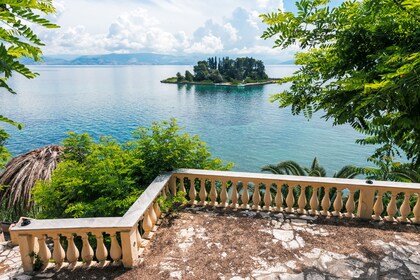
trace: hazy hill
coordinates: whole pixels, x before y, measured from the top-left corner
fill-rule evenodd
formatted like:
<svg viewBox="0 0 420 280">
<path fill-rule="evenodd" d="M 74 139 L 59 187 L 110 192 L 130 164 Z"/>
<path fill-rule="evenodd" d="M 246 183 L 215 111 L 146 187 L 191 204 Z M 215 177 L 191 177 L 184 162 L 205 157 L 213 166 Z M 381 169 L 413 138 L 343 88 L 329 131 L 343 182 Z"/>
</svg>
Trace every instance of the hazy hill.
<svg viewBox="0 0 420 280">
<path fill-rule="evenodd" d="M 201 60 L 206 59 L 209 55 L 201 55 L 181 56 L 146 53 L 138 53 L 134 54 L 113 54 L 97 55 L 69 56 L 68 55 L 44 56 L 44 62 L 40 63 L 35 63 L 29 59 L 22 59 L 22 63 L 29 65 L 39 64 L 44 65 L 192 65 Z M 285 58 L 277 57 L 265 57 L 257 55 L 248 55 L 264 61 L 265 64 L 293 64 L 293 60 L 286 60 Z M 216 55 L 219 57 L 228 56 L 231 58 L 242 57 L 244 56 L 234 55 L 221 55 Z"/>
</svg>

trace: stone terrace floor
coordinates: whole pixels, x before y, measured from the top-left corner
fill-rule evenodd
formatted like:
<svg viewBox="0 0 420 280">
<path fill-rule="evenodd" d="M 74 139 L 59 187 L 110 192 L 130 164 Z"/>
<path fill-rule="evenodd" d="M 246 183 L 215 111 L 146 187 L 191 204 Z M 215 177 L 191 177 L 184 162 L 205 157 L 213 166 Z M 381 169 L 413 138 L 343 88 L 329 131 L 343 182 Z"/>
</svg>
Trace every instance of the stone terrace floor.
<svg viewBox="0 0 420 280">
<path fill-rule="evenodd" d="M 169 218 L 160 226 L 137 267 L 130 270 L 119 267 L 80 269 L 71 272 L 66 269 L 56 272 L 51 270 L 34 276 L 33 279 L 140 279 L 144 280 L 173 279 L 307 279 L 420 279 L 420 227 L 409 225 L 400 225 L 366 222 L 334 218 L 319 218 L 262 212 L 242 211 L 238 212 L 196 208 L 187 208 Z"/>
</svg>

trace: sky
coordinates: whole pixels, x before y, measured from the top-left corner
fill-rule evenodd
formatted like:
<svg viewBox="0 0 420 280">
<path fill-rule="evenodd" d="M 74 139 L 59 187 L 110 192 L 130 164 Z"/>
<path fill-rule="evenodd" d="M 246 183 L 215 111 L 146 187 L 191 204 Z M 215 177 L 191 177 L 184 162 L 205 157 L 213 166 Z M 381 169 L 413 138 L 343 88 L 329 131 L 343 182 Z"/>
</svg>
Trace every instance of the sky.
<svg viewBox="0 0 420 280">
<path fill-rule="evenodd" d="M 289 0 L 138 0 L 57 0 L 52 1 L 58 12 L 54 15 L 49 15 L 46 17 L 62 28 L 53 30 L 36 27 L 36 31 L 46 45 L 43 49 L 44 55 L 76 55 L 118 53 L 141 53 L 180 54 L 184 55 L 193 54 L 261 54 L 268 55 L 273 54 L 284 55 L 285 59 L 291 58 L 296 49 L 292 47 L 287 50 L 273 49 L 273 40 L 264 40 L 260 38 L 266 27 L 258 16 L 263 13 L 272 12 L 279 10 L 294 11 L 294 1 Z"/>
</svg>

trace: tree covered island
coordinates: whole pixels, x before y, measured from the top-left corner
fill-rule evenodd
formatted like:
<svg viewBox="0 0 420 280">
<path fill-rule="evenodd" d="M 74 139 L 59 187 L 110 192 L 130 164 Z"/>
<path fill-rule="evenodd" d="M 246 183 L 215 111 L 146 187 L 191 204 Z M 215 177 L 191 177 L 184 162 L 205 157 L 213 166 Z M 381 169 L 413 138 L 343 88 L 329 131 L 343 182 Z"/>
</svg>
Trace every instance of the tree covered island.
<svg viewBox="0 0 420 280">
<path fill-rule="evenodd" d="M 272 83 L 274 79 L 270 79 L 265 72 L 265 67 L 262 61 L 248 57 L 232 59 L 225 57 L 221 59 L 216 57 L 211 57 L 206 60 L 200 61 L 193 68 L 194 74 L 187 70 L 183 76 L 179 71 L 176 75 L 176 77 L 172 77 L 161 81 L 163 83 L 188 84 L 200 84 L 223 85 L 235 85 L 233 86 L 242 85 L 246 86 L 249 85 L 258 85 Z"/>
</svg>

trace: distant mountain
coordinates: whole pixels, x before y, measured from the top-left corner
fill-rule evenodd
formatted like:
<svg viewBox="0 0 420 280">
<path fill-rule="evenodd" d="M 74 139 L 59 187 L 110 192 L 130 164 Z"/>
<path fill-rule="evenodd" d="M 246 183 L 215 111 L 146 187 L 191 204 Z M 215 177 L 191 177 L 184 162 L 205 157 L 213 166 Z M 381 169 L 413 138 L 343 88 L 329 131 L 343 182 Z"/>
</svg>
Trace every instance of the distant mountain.
<svg viewBox="0 0 420 280">
<path fill-rule="evenodd" d="M 163 65 L 187 65 L 195 63 L 194 59 L 190 57 L 180 56 L 164 55 L 147 53 L 139 53 L 137 54 L 116 54 L 98 55 L 94 55 L 82 56 L 71 61 L 71 65 Z"/>
<path fill-rule="evenodd" d="M 202 55 L 180 56 L 168 55 L 149 53 L 138 53 L 134 54 L 116 54 L 94 55 L 85 55 L 77 57 L 65 55 L 61 56 L 44 56 L 44 60 L 42 63 L 38 62 L 33 62 L 32 60 L 25 58 L 20 61 L 27 65 L 193 65 L 200 60 L 206 60 L 210 55 Z M 266 64 L 293 64 L 293 60 L 287 60 L 275 57 L 263 57 L 260 55 L 246 55 L 263 61 Z M 218 54 L 217 57 L 223 57 L 228 56 L 231 58 L 242 57 L 245 55 L 232 55 Z"/>
</svg>

